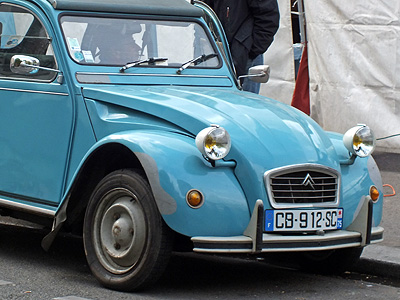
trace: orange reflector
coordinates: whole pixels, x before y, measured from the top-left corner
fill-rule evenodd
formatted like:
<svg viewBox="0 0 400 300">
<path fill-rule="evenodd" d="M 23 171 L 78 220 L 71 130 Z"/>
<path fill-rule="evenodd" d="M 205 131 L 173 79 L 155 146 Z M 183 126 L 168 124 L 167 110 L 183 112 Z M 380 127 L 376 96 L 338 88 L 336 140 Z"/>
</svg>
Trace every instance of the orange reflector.
<svg viewBox="0 0 400 300">
<path fill-rule="evenodd" d="M 380 194 L 378 190 L 375 186 L 372 186 L 370 189 L 370 196 L 371 198 L 374 202 L 378 200 Z"/>
<path fill-rule="evenodd" d="M 187 198 L 187 202 L 192 208 L 196 208 L 202 205 L 203 201 L 203 197 L 202 193 L 196 190 L 192 190 L 188 192 L 186 198 Z"/>
</svg>

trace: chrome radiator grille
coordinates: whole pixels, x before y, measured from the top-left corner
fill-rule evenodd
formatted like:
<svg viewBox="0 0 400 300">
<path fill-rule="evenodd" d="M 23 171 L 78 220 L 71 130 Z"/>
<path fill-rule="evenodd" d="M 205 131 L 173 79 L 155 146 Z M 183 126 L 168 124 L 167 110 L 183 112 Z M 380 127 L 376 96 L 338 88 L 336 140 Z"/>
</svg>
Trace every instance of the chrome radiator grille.
<svg viewBox="0 0 400 300">
<path fill-rule="evenodd" d="M 300 167 L 286 168 L 283 170 L 277 170 L 270 172 L 266 175 L 265 182 L 273 206 L 302 206 L 310 204 L 315 205 L 321 204 L 328 205 L 334 205 L 338 203 L 339 181 L 339 177 L 335 170 L 323 168 L 320 169 L 315 166 L 311 168 Z"/>
</svg>

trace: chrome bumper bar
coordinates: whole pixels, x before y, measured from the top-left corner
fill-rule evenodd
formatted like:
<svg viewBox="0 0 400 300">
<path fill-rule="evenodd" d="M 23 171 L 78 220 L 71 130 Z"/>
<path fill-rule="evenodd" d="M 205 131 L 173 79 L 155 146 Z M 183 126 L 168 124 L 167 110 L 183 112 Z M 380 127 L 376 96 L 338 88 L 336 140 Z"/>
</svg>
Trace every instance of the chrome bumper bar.
<svg viewBox="0 0 400 300">
<path fill-rule="evenodd" d="M 285 235 L 274 233 L 263 233 L 263 218 L 264 210 L 262 201 L 258 200 L 256 204 L 248 227 L 245 231 L 243 235 L 230 237 L 193 237 L 194 249 L 192 251 L 206 253 L 254 253 L 281 252 L 312 251 L 329 250 L 353 247 L 363 247 L 371 243 L 377 243 L 382 241 L 384 229 L 381 227 L 372 227 L 372 203 L 367 196 L 363 205 L 353 223 L 344 230 L 329 231 L 317 234 L 307 234 Z"/>
<path fill-rule="evenodd" d="M 273 234 L 263 234 L 261 249 L 258 251 L 253 251 L 253 242 L 252 238 L 246 236 L 228 237 L 196 237 L 192 238 L 195 252 L 212 253 L 249 253 L 272 252 L 284 252 L 307 251 L 330 250 L 351 247 L 358 247 L 362 246 L 361 233 L 342 230 L 338 231 L 330 232 L 322 236 L 316 235 L 306 235 L 292 236 Z M 372 227 L 371 243 L 376 243 L 383 240 L 383 227 Z"/>
</svg>

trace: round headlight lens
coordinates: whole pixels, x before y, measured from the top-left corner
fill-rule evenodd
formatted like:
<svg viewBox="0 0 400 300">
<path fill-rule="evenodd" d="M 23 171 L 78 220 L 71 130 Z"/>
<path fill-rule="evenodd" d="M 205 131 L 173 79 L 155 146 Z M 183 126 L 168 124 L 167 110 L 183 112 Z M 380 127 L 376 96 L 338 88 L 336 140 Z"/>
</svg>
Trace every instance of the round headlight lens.
<svg viewBox="0 0 400 300">
<path fill-rule="evenodd" d="M 208 158 L 212 160 L 218 160 L 223 158 L 229 153 L 231 146 L 231 142 L 230 137 L 228 133 L 224 128 L 217 126 L 213 126 L 203 129 L 196 137 L 196 145 L 200 152 Z"/>
<path fill-rule="evenodd" d="M 344 145 L 351 153 L 356 155 L 360 157 L 366 157 L 370 155 L 374 151 L 375 145 L 375 139 L 374 135 L 372 131 L 368 126 L 364 125 L 359 125 L 352 128 L 346 132 L 343 138 Z"/>
</svg>

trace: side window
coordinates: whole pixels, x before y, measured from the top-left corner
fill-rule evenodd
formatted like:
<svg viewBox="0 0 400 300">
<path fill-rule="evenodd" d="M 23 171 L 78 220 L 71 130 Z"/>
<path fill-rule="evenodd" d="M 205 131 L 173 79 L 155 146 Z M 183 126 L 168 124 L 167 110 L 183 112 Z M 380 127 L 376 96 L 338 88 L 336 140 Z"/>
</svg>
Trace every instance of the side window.
<svg viewBox="0 0 400 300">
<path fill-rule="evenodd" d="M 56 72 L 45 70 L 39 70 L 35 73 L 29 74 L 17 74 L 11 71 L 10 66 L 10 60 L 15 55 L 25 55 L 39 59 L 39 66 L 53 69 L 57 68 L 55 59 L 51 44 L 51 41 L 41 21 L 31 12 L 19 6 L 4 4 L 0 4 L 0 78 L 21 78 L 29 80 L 40 80 L 49 81 L 55 78 Z"/>
</svg>

